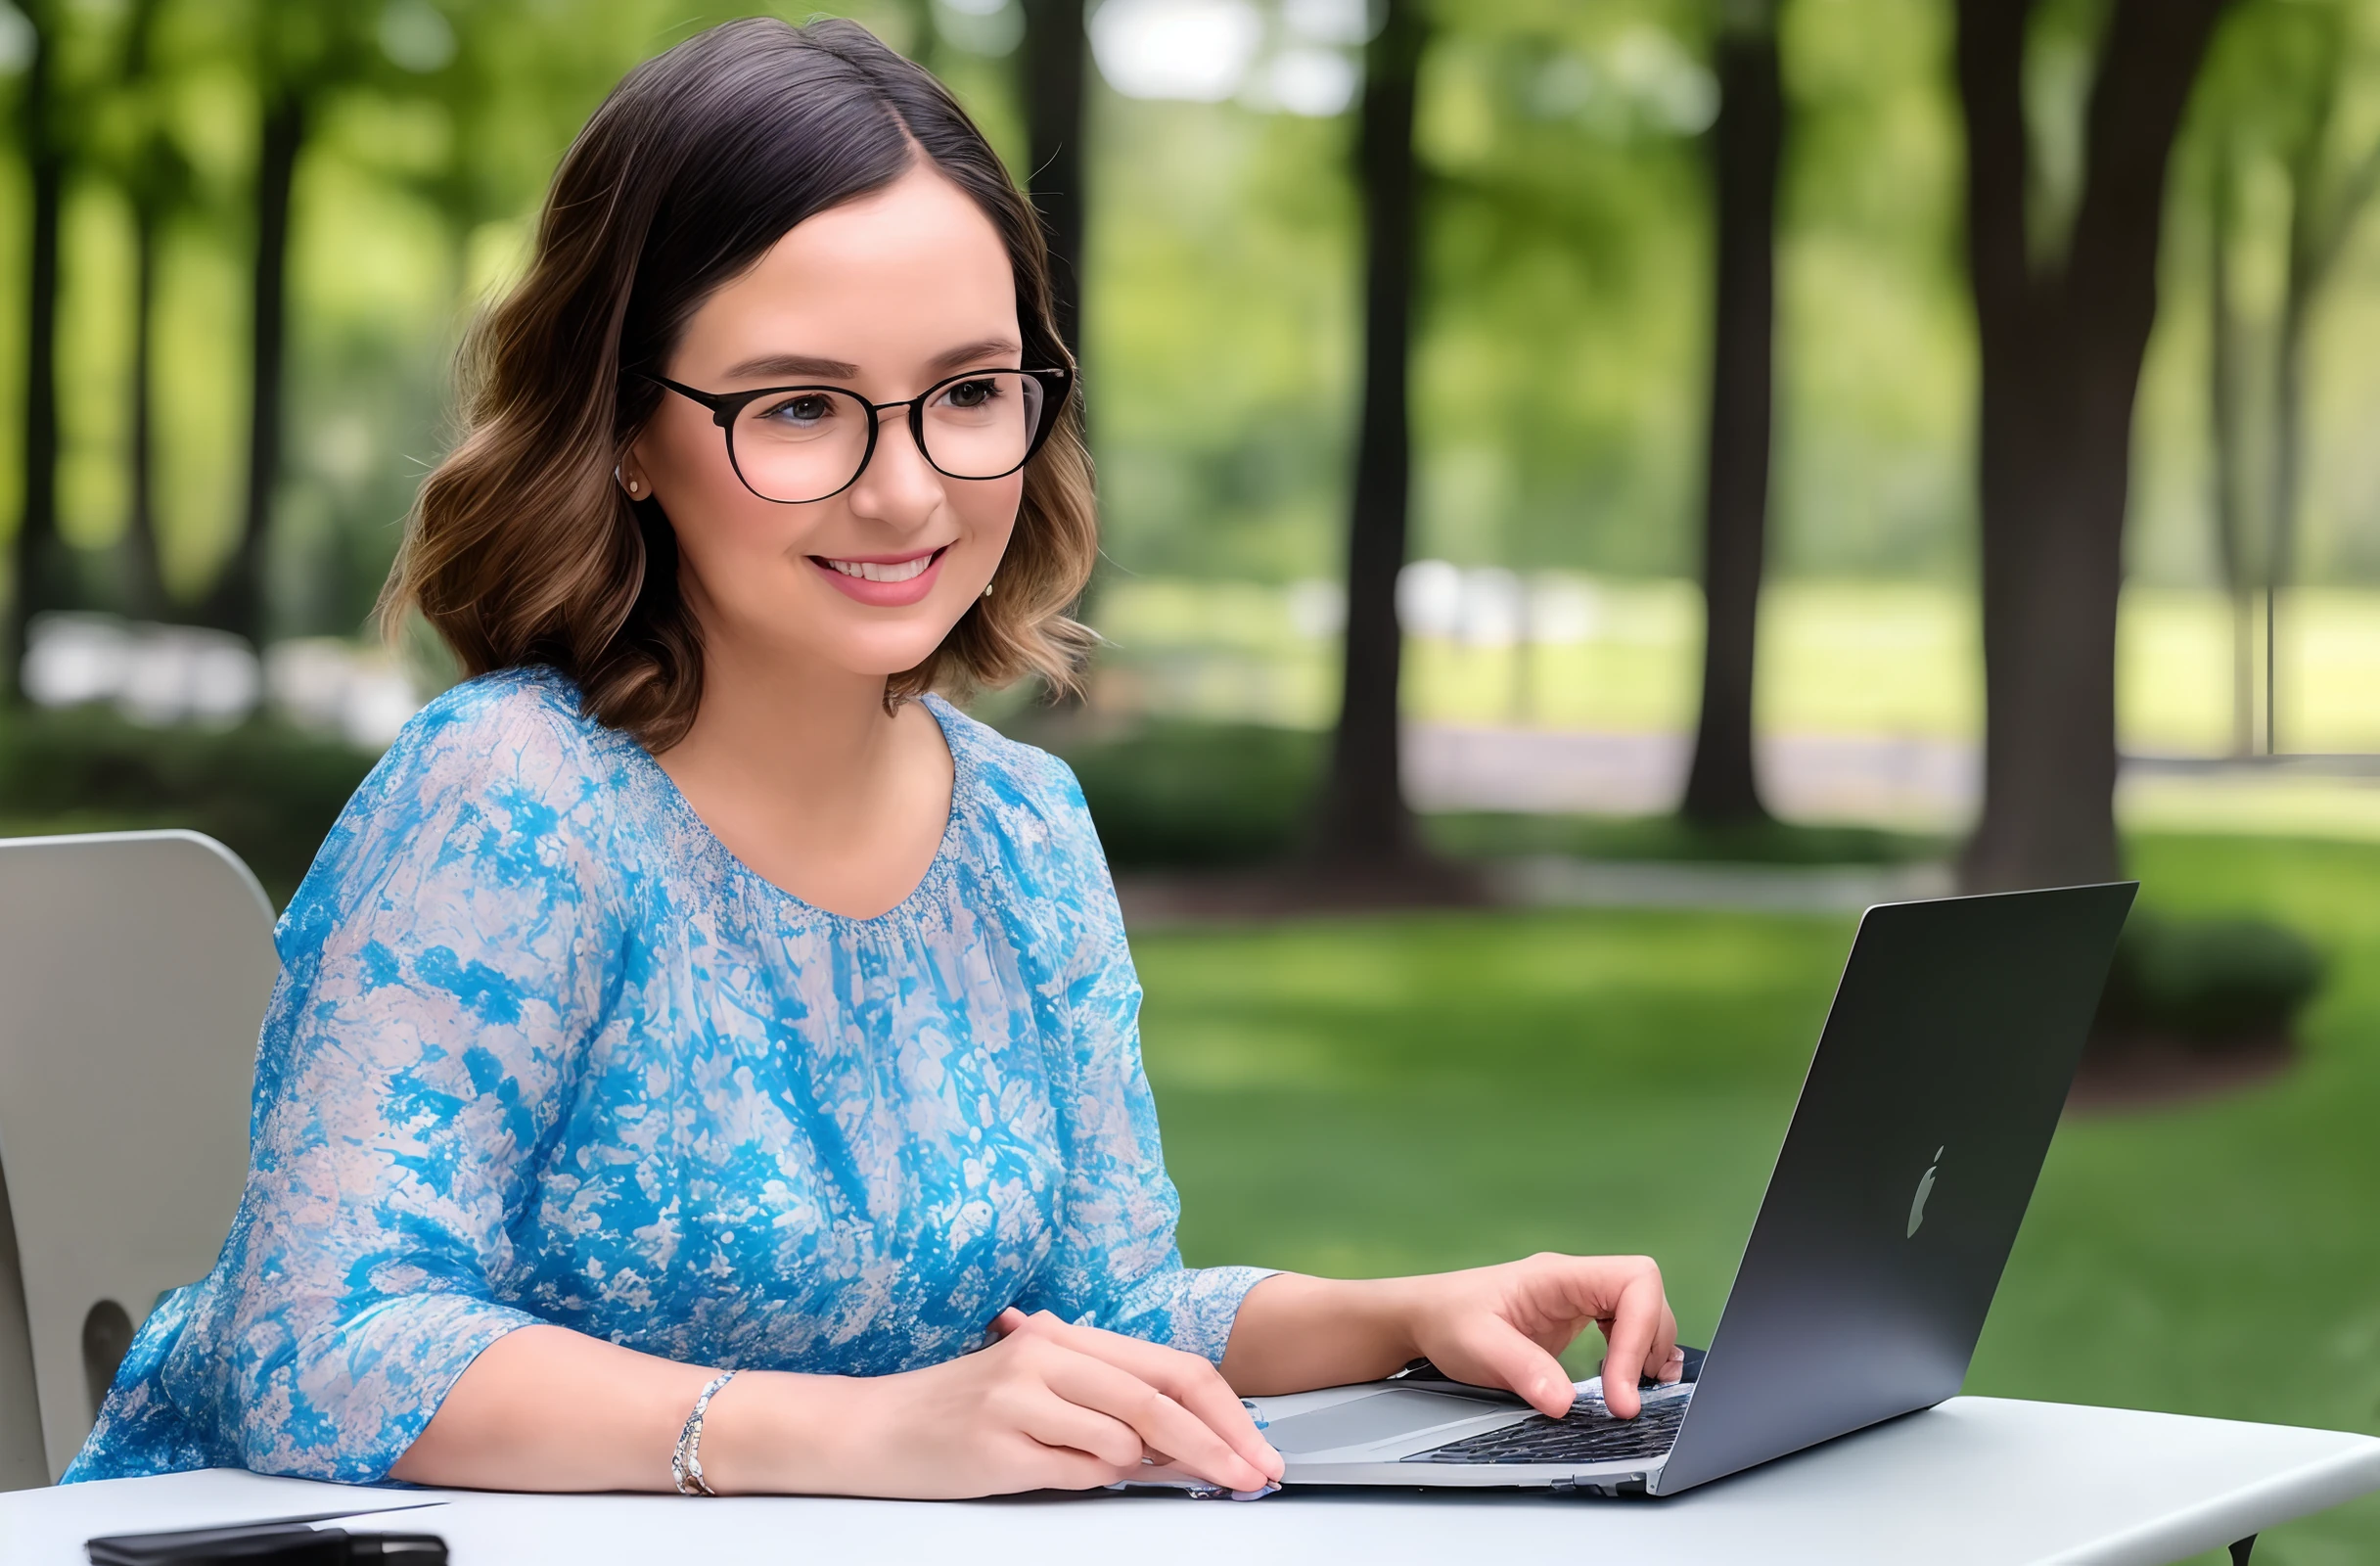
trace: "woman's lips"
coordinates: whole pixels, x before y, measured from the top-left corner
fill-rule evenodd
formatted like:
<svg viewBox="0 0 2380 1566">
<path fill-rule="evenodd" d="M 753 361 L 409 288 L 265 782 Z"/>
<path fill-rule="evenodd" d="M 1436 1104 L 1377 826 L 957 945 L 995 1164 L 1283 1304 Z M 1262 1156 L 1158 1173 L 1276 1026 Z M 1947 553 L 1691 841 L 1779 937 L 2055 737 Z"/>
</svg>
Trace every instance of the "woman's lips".
<svg viewBox="0 0 2380 1566">
<path fill-rule="evenodd" d="M 923 601 L 934 590 L 947 546 L 901 556 L 843 557 L 807 556 L 807 561 L 839 590 L 855 601 L 874 607 L 903 607 Z"/>
</svg>

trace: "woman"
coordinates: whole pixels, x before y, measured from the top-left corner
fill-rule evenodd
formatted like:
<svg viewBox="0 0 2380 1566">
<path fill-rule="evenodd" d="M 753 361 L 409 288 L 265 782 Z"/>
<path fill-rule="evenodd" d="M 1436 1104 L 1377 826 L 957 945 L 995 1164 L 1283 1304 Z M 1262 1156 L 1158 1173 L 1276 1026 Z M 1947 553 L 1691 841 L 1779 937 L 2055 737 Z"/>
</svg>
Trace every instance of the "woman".
<svg viewBox="0 0 2380 1566">
<path fill-rule="evenodd" d="M 261 1039 L 245 1200 L 214 1272 L 162 1302 L 139 1334 L 70 1479 L 224 1464 L 318 1478 L 493 1488 L 955 1496 L 1109 1484 L 1160 1454 L 1213 1485 L 1258 1490 L 1281 1471 L 1237 1398 L 1380 1377 L 1415 1356 L 1560 1413 L 1572 1395 L 1554 1355 L 1592 1321 L 1608 1336 L 1614 1412 L 1633 1414 L 1637 1374 L 1675 1376 L 1674 1325 L 1649 1261 L 1550 1257 L 1444 1276 L 1354 1282 L 1183 1266 L 1135 1029 L 1139 991 L 1093 826 L 1065 767 L 968 719 L 935 693 L 1035 674 L 1064 683 L 1089 633 L 1063 618 L 1091 569 L 1095 529 L 1073 366 L 1050 326 L 1045 257 L 1033 213 L 940 85 L 850 24 L 742 22 L 701 35 L 632 72 L 594 116 L 559 170 L 527 276 L 479 332 L 468 436 L 425 484 L 386 609 L 423 614 L 473 675 L 415 719 L 345 810 L 276 933 L 284 970 Z"/>
</svg>

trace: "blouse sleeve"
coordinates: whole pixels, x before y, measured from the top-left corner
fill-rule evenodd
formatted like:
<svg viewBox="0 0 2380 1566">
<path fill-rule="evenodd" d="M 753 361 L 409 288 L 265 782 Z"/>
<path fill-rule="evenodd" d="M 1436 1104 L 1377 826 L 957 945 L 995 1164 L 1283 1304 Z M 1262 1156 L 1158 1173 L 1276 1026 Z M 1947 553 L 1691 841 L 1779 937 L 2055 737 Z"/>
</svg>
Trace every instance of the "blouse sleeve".
<svg viewBox="0 0 2380 1566">
<path fill-rule="evenodd" d="M 511 1266 L 510 1225 L 523 1210 L 611 989 L 618 923 L 612 872 L 601 850 L 602 793 L 580 740 L 518 689 L 474 711 L 432 710 L 390 753 L 351 803 L 275 933 L 284 968 L 261 1036 L 252 1127 L 252 1167 L 240 1214 L 216 1269 L 192 1304 L 203 1317 L 164 1368 L 168 1395 L 185 1411 L 206 1410 L 219 1442 L 253 1471 L 350 1482 L 379 1481 L 421 1433 L 457 1377 L 490 1342 L 538 1318 L 499 1301 L 492 1285 Z"/>
<path fill-rule="evenodd" d="M 1060 974 L 1073 1078 L 1064 1107 L 1071 1126 L 1065 1214 L 1052 1254 L 1019 1305 L 1221 1360 L 1241 1301 L 1270 1270 L 1248 1267 L 1185 1267 L 1174 1237 L 1181 1204 L 1164 1164 L 1155 1103 L 1142 1064 L 1138 1021 L 1142 995 L 1114 888 L 1078 787 L 1060 767 L 1070 827 L 1059 834 L 1080 930 L 1073 959 Z"/>
</svg>

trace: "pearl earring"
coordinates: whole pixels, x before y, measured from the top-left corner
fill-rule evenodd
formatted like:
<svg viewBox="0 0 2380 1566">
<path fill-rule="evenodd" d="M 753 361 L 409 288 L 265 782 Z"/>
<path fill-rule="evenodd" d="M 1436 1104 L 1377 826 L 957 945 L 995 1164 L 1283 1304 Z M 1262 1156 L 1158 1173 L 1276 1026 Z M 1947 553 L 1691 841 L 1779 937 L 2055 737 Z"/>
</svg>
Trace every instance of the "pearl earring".
<svg viewBox="0 0 2380 1566">
<path fill-rule="evenodd" d="M 987 582 L 982 593 L 982 597 L 987 599 L 992 596 L 993 588 L 991 583 Z"/>
</svg>

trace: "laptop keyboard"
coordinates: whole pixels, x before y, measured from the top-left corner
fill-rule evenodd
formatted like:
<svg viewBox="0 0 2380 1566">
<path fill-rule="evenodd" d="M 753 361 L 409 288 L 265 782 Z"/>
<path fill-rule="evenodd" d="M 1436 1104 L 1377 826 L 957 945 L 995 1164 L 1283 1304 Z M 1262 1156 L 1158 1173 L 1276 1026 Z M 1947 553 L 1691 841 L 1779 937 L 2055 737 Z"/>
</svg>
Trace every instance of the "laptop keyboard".
<svg viewBox="0 0 2380 1566">
<path fill-rule="evenodd" d="M 1649 1459 L 1666 1453 L 1672 1444 L 1690 1400 L 1690 1390 L 1667 1397 L 1648 1397 L 1639 1417 L 1624 1421 L 1608 1415 L 1599 1400 L 1579 1399 L 1570 1415 L 1558 1421 L 1534 1413 L 1522 1423 L 1472 1436 L 1404 1457 L 1402 1461 L 1504 1465 L 1580 1463 Z"/>
</svg>

